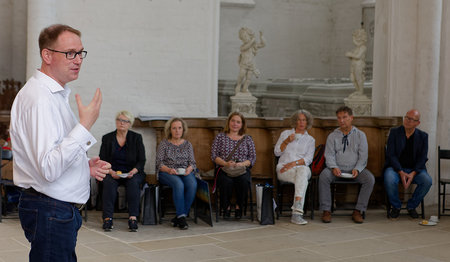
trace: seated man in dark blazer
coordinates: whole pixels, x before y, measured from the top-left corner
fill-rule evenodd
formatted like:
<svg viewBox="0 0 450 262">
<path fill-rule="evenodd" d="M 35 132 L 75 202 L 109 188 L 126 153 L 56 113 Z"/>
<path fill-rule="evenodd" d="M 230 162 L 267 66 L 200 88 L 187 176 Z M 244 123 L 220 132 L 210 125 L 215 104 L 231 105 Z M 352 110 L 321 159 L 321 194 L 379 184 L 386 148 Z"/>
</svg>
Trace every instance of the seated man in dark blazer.
<svg viewBox="0 0 450 262">
<path fill-rule="evenodd" d="M 412 196 L 408 201 L 407 206 L 408 214 L 413 218 L 419 217 L 415 209 L 423 199 L 429 190 L 432 184 L 432 180 L 426 169 L 425 163 L 427 162 L 428 144 L 428 134 L 416 128 L 420 123 L 420 113 L 416 110 L 412 109 L 406 113 L 403 121 L 403 125 L 390 130 L 387 145 L 386 158 L 384 176 L 384 185 L 390 202 L 393 207 L 389 215 L 393 219 L 398 218 L 401 206 L 401 202 L 399 198 L 398 185 L 400 180 L 406 190 L 412 183 L 418 185 Z"/>
</svg>

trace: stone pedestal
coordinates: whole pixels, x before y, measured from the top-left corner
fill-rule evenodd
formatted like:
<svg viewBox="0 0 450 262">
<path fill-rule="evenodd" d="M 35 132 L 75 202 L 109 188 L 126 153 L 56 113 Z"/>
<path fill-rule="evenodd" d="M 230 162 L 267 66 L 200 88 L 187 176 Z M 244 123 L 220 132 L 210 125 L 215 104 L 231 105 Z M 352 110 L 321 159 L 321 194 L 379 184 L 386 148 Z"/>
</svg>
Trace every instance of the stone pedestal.
<svg viewBox="0 0 450 262">
<path fill-rule="evenodd" d="M 359 95 L 351 94 L 350 96 L 344 99 L 344 104 L 352 109 L 355 116 L 371 116 L 372 100 L 368 98 L 364 95 Z"/>
<path fill-rule="evenodd" d="M 230 97 L 232 108 L 231 107 L 231 112 L 238 112 L 242 113 L 245 117 L 257 117 L 256 110 L 256 106 L 257 98 L 253 96 L 249 93 L 245 93 L 239 92 L 241 93 L 238 93 L 234 96 Z"/>
</svg>

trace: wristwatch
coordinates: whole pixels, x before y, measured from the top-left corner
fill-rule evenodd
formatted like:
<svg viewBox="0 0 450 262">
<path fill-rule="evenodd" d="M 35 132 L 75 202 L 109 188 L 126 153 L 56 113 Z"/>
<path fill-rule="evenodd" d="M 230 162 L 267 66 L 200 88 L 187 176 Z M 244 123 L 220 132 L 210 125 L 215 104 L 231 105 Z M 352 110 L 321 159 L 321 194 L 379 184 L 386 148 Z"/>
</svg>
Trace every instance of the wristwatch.
<svg viewBox="0 0 450 262">
<path fill-rule="evenodd" d="M 296 160 L 295 163 L 297 165 L 299 165 L 298 160 Z"/>
</svg>

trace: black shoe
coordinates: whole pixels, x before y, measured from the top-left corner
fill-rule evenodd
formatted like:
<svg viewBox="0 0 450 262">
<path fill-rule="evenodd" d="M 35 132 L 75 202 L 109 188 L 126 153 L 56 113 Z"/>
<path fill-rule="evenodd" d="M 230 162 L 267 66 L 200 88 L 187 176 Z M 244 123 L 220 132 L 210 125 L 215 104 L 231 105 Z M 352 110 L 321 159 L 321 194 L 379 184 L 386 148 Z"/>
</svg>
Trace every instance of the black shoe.
<svg viewBox="0 0 450 262">
<path fill-rule="evenodd" d="M 394 219 L 398 218 L 400 213 L 400 209 L 395 208 L 393 207 L 390 212 L 389 215 L 389 217 Z"/>
<path fill-rule="evenodd" d="M 419 217 L 419 216 L 415 209 L 409 209 L 407 210 L 410 217 L 414 219 L 420 218 Z"/>
<path fill-rule="evenodd" d="M 113 226 L 113 222 L 112 218 L 105 218 L 103 223 L 103 227 L 104 231 L 108 232 L 112 230 Z"/>
<path fill-rule="evenodd" d="M 179 224 L 179 220 L 176 215 L 172 220 L 171 218 L 171 223 L 173 227 L 177 227 Z"/>
<path fill-rule="evenodd" d="M 229 209 L 225 210 L 223 212 L 223 218 L 225 219 L 229 219 L 231 216 L 231 210 Z"/>
<path fill-rule="evenodd" d="M 137 222 L 137 220 L 135 219 L 129 219 L 128 222 L 128 224 L 130 232 L 137 232 L 138 227 Z"/>
<path fill-rule="evenodd" d="M 186 221 L 186 217 L 182 216 L 183 217 L 178 218 L 178 226 L 181 230 L 185 230 L 188 229 L 189 226 L 188 225 Z"/>
<path fill-rule="evenodd" d="M 236 209 L 235 212 L 235 219 L 241 219 L 242 217 L 242 210 L 240 209 Z"/>
</svg>

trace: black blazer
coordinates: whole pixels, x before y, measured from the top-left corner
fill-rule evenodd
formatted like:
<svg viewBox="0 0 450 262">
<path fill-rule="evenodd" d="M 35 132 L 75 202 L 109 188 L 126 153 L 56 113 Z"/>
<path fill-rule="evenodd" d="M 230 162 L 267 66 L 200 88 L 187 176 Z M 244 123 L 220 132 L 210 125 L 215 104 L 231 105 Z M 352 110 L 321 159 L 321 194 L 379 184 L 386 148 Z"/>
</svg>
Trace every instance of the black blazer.
<svg viewBox="0 0 450 262">
<path fill-rule="evenodd" d="M 126 143 L 128 147 L 127 162 L 130 167 L 130 170 L 135 167 L 138 170 L 140 174 L 144 174 L 144 167 L 146 160 L 145 153 L 145 149 L 143 143 L 142 136 L 139 134 L 130 130 L 128 130 L 126 138 Z M 117 130 L 107 134 L 102 137 L 102 142 L 99 157 L 103 160 L 111 163 L 114 153 L 115 149 L 114 145 L 116 142 L 116 138 Z"/>
<path fill-rule="evenodd" d="M 391 129 L 388 139 L 387 146 L 386 155 L 385 168 L 391 167 L 397 172 L 402 168 L 399 159 L 404 148 L 406 144 L 406 136 L 404 126 L 400 126 Z M 413 152 L 414 158 L 413 160 L 415 164 L 414 171 L 418 172 L 423 169 L 427 170 L 425 164 L 427 162 L 428 144 L 428 135 L 427 133 L 416 128 L 414 132 L 414 143 Z"/>
</svg>

